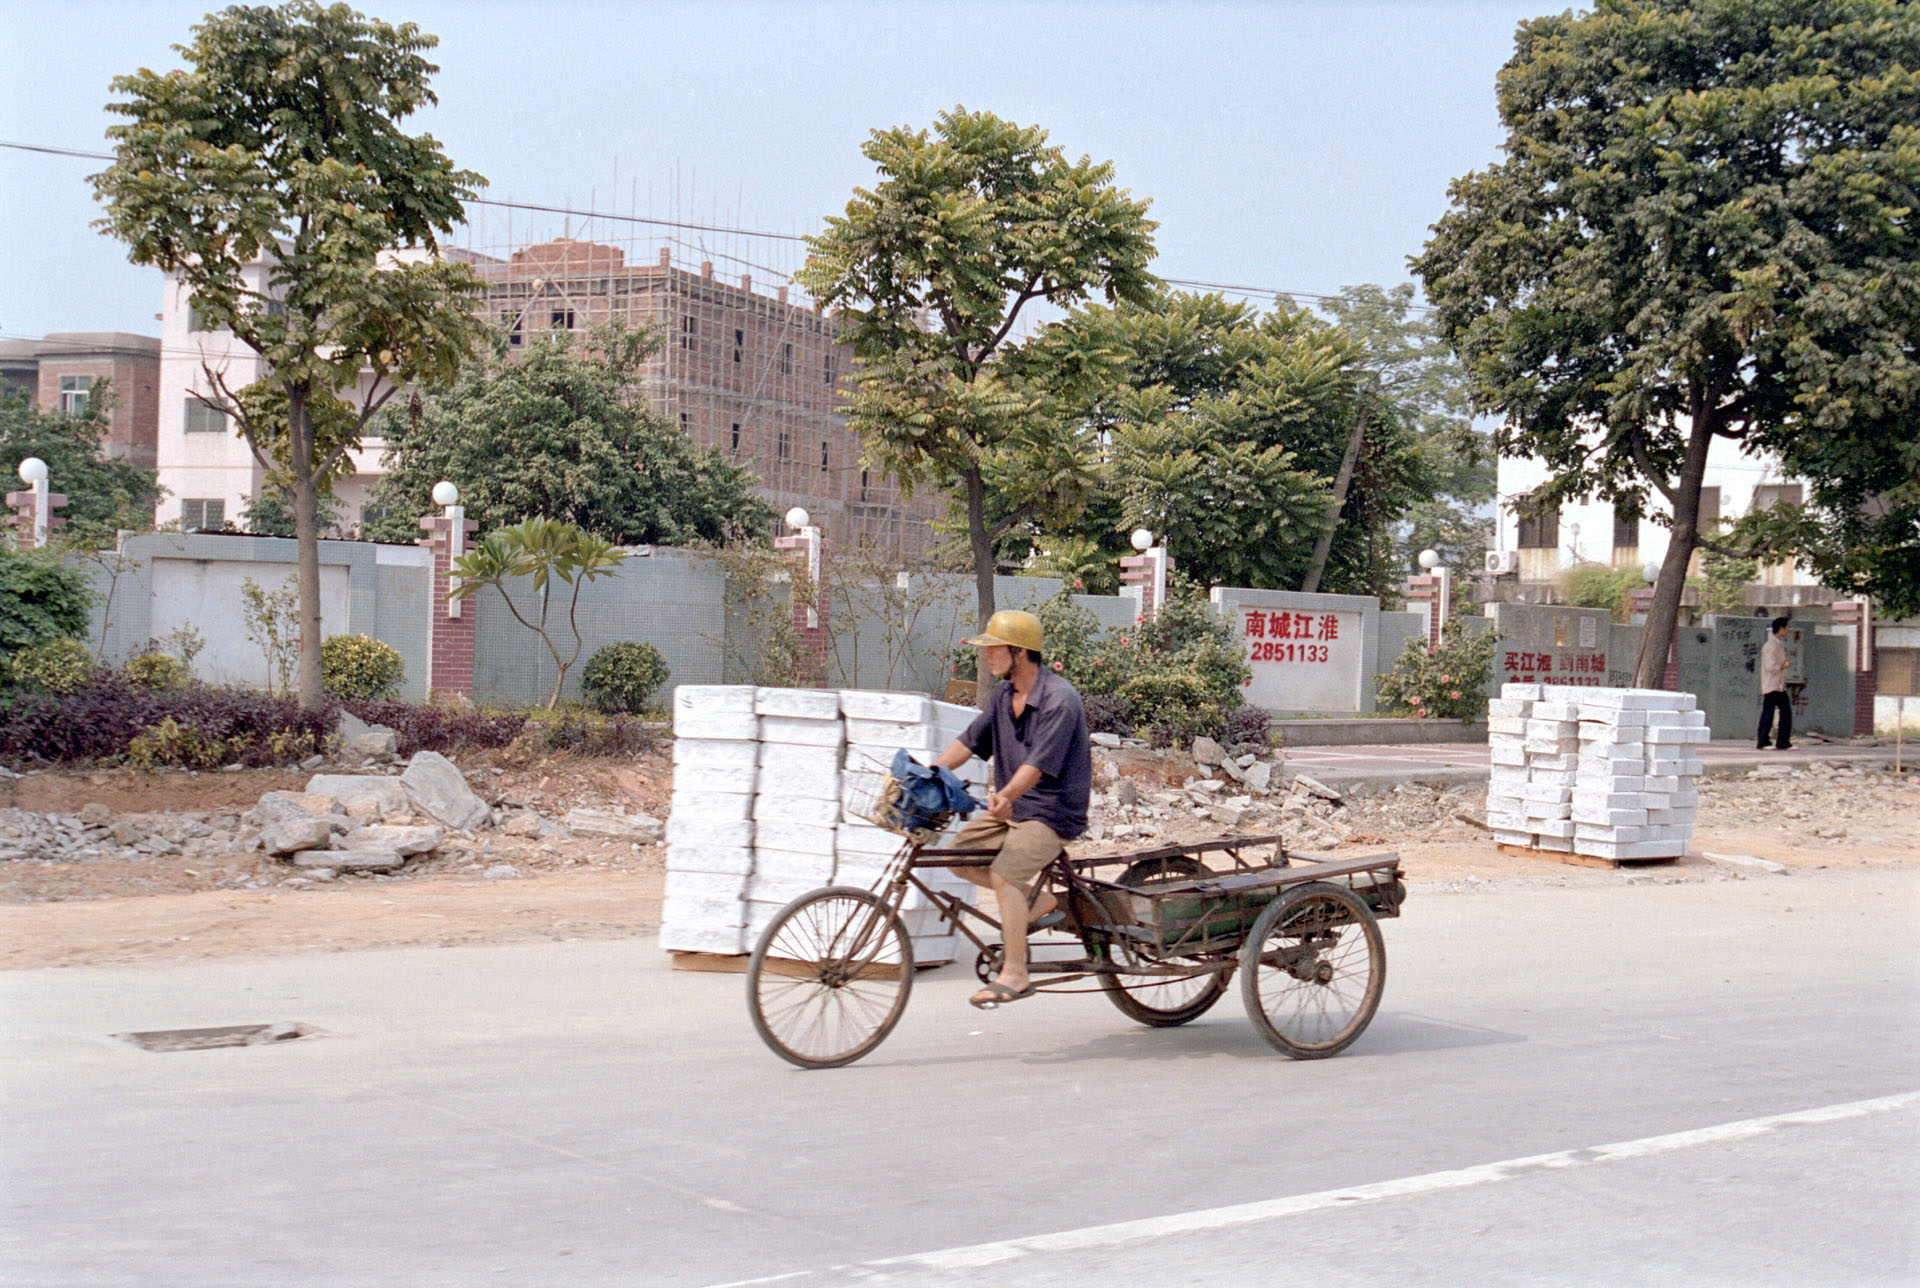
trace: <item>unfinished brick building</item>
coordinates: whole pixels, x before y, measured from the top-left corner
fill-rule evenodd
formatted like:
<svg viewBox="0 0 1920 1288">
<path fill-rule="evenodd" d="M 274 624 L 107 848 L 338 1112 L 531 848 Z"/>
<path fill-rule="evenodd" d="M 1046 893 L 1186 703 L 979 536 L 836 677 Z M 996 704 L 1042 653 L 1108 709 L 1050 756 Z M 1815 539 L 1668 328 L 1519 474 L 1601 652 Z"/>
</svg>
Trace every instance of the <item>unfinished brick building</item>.
<svg viewBox="0 0 1920 1288">
<path fill-rule="evenodd" d="M 644 386 L 652 409 L 700 445 L 716 448 L 760 477 L 763 493 L 780 512 L 802 505 L 835 543 L 871 546 L 911 560 L 934 541 L 928 522 L 945 511 L 944 498 L 926 493 L 905 499 L 891 482 L 861 464 L 859 443 L 840 412 L 854 355 L 836 339 L 833 319 L 790 301 L 784 285 L 769 295 L 756 292 L 749 277 L 723 282 L 705 261 L 697 273 L 675 266 L 664 248 L 655 264 L 630 265 L 619 247 L 564 238 L 519 249 L 506 260 L 472 254 L 469 261 L 487 284 L 482 310 L 509 331 L 509 344 L 522 346 L 553 330 L 580 332 L 616 319 L 632 327 L 654 327 L 664 343 L 643 369 Z"/>
</svg>

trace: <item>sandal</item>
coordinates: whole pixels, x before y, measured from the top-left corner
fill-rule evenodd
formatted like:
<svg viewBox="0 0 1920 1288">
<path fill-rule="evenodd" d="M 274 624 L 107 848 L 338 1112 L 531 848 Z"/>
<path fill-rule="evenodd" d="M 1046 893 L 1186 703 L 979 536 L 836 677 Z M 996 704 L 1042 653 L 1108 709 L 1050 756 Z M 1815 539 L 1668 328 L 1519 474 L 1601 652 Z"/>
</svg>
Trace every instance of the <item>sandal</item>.
<svg viewBox="0 0 1920 1288">
<path fill-rule="evenodd" d="M 1002 983 L 995 981 L 987 984 L 982 991 L 989 995 L 985 997 L 976 996 L 969 999 L 971 1005 L 979 1009 L 988 1010 L 994 1009 L 1001 1005 L 1031 996 L 1037 991 L 1037 986 L 1031 983 L 1023 989 L 1017 991 Z"/>
</svg>

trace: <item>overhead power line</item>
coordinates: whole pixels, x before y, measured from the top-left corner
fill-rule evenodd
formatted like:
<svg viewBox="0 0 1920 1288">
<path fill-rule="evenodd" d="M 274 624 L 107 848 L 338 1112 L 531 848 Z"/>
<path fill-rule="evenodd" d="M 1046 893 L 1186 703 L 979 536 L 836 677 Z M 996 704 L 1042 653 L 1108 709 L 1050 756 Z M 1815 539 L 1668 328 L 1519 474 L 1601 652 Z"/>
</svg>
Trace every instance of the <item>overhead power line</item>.
<svg viewBox="0 0 1920 1288">
<path fill-rule="evenodd" d="M 615 213 L 492 198 L 472 198 L 466 204 L 508 210 L 560 215 L 583 220 L 619 222 L 805 244 L 806 235 Z M 1339 302 L 1343 296 L 1278 288 L 1165 277 L 1160 280 L 1171 286 L 1248 296 L 1275 297 Z M 0 148 L 111 162 L 112 154 L 46 145 L 0 141 Z M 1410 304 L 1405 307 L 1417 312 L 1433 312 L 1431 305 Z M 721 256 L 770 272 L 778 271 L 731 256 Z"/>
</svg>

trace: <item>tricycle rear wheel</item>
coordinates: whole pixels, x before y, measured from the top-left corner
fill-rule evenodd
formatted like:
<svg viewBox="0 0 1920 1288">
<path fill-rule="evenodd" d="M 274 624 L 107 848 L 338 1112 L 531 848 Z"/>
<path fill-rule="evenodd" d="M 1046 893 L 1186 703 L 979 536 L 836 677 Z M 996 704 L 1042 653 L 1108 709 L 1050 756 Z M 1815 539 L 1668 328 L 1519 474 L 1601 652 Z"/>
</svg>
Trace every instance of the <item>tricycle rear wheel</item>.
<svg viewBox="0 0 1920 1288">
<path fill-rule="evenodd" d="M 1193 1021 L 1215 1005 L 1226 990 L 1228 970 L 1210 969 L 1186 976 L 1099 974 L 1099 982 L 1113 1004 L 1133 1021 L 1152 1027 L 1173 1027 Z M 1129 887 L 1149 887 L 1157 883 L 1189 880 L 1205 873 L 1204 865 L 1187 856 L 1170 856 L 1139 861 L 1125 869 L 1117 883 Z M 1148 961 L 1122 939 L 1115 938 L 1094 946 L 1094 954 L 1120 967 Z"/>
<path fill-rule="evenodd" d="M 911 990 L 914 970 L 911 941 L 900 919 L 872 892 L 851 887 L 829 887 L 798 897 L 781 910 L 763 934 L 750 959 L 747 974 L 748 1007 L 756 1031 L 775 1054 L 802 1068 L 826 1068 L 849 1064 L 876 1048 L 899 1020 Z"/>
<path fill-rule="evenodd" d="M 1344 1050 L 1360 1036 L 1376 1012 L 1384 985 L 1385 961 L 1383 941 L 1375 916 L 1352 890 L 1325 882 L 1312 882 L 1289 889 L 1261 912 L 1241 949 L 1242 995 L 1253 1026 L 1269 1044 L 1294 1059 L 1326 1058 Z"/>
</svg>

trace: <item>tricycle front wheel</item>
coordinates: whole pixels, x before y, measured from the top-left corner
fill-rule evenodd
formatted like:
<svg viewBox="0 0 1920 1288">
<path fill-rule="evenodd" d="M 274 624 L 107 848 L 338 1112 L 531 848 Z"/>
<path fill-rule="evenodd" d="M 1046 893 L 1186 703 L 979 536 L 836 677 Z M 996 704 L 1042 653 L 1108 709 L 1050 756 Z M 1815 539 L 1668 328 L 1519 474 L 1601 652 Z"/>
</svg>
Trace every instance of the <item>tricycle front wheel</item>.
<svg viewBox="0 0 1920 1288">
<path fill-rule="evenodd" d="M 747 974 L 748 1007 L 756 1032 L 777 1055 L 802 1068 L 827 1068 L 851 1063 L 877 1047 L 898 1021 L 910 993 L 914 968 L 911 941 L 898 916 L 874 893 L 851 887 L 827 887 L 795 899 L 779 912 L 763 934 L 750 959 Z"/>
<path fill-rule="evenodd" d="M 1241 951 L 1242 992 L 1249 1017 L 1262 1037 L 1278 1050 L 1295 1059 L 1325 1058 L 1344 1050 L 1362 1034 L 1377 1009 L 1384 984 L 1385 958 L 1382 938 L 1375 916 L 1349 888 L 1315 881 L 1290 889 L 1273 901 L 1256 921 Z"/>
</svg>

